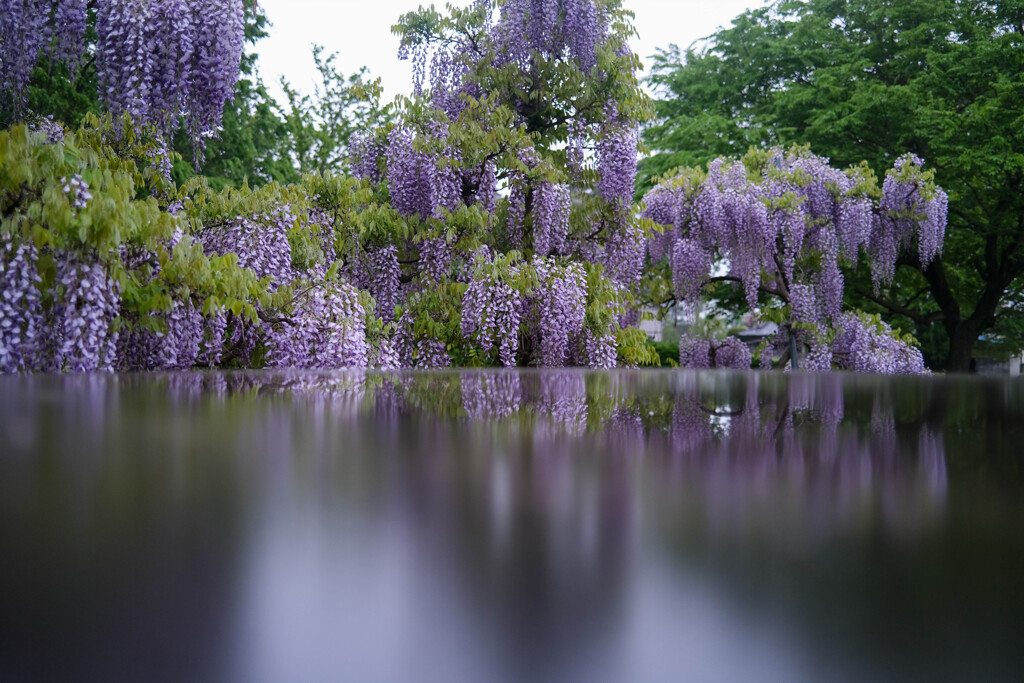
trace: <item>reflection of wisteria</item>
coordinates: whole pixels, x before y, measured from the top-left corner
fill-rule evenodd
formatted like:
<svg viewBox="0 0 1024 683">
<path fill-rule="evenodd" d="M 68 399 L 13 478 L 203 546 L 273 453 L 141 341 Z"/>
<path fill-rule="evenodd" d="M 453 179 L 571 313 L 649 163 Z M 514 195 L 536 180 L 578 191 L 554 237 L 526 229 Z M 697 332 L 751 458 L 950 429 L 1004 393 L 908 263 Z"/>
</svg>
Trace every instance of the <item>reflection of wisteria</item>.
<svg viewBox="0 0 1024 683">
<path fill-rule="evenodd" d="M 571 370 L 567 371 L 552 370 L 540 373 L 540 389 L 537 405 L 538 412 L 563 429 L 568 435 L 580 435 L 585 431 L 588 413 L 585 375 L 581 372 Z"/>
<path fill-rule="evenodd" d="M 461 378 L 462 396 L 465 410 L 471 419 L 498 418 L 506 417 L 520 410 L 522 395 L 520 381 L 520 374 L 515 372 L 472 372 L 463 374 Z"/>
<path fill-rule="evenodd" d="M 645 431 L 642 417 L 637 409 L 632 409 L 623 407 L 615 410 L 605 424 L 602 435 L 611 454 L 616 455 L 634 455 L 645 451 Z"/>
<path fill-rule="evenodd" d="M 669 656 L 654 663 L 670 674 L 680 634 L 720 629 L 738 653 L 770 630 L 799 640 L 799 627 L 831 637 L 834 625 L 862 624 L 864 647 L 848 656 L 858 662 L 877 645 L 877 622 L 927 641 L 968 631 L 1020 653 L 1013 641 L 1021 602 L 1019 444 L 1024 437 L 1024 385 L 1004 381 L 935 377 L 897 380 L 840 375 L 565 370 L 556 372 L 209 372 L 0 377 L 0 538 L 18 559 L 0 571 L 4 623 L 47 623 L 46 639 L 64 652 L 106 653 L 103 643 L 133 642 L 139 631 L 160 635 L 153 647 L 163 652 L 169 627 L 176 641 L 216 648 L 216 671 L 187 671 L 180 679 L 226 678 L 374 679 L 322 670 L 296 677 L 280 663 L 301 664 L 320 653 L 378 648 L 390 666 L 395 644 L 416 633 L 412 666 L 471 641 L 506 678 L 518 680 L 604 680 L 593 666 L 645 657 L 628 643 L 666 632 Z M 787 672 L 786 680 L 828 678 L 838 659 L 830 649 L 822 668 Z M 492 679 L 469 666 L 444 680 Z M 649 678 L 610 665 L 608 680 Z M 869 666 L 839 678 L 861 681 L 877 672 Z M 969 664 L 982 670 L 993 659 L 985 649 Z M 779 603 L 788 611 L 752 630 Z M 721 611 L 700 608 L 724 594 Z M 97 646 L 76 648 L 90 630 Z"/>
<path fill-rule="evenodd" d="M 929 428 L 925 428 L 920 432 L 918 450 L 918 468 L 927 480 L 931 490 L 944 497 L 947 485 L 947 469 L 944 442 L 941 436 Z"/>
<path fill-rule="evenodd" d="M 919 421 L 898 424 L 892 404 L 877 391 L 857 391 L 856 411 L 846 414 L 844 387 L 856 389 L 855 383 L 835 375 L 793 375 L 781 382 L 753 374 L 722 395 L 722 384 L 711 377 L 701 386 L 699 374 L 678 386 L 671 416 L 669 447 L 678 459 L 673 461 L 673 474 L 688 482 L 703 508 L 709 531 L 723 538 L 732 530 L 749 530 L 752 520 L 781 534 L 804 525 L 810 528 L 796 542 L 812 542 L 817 530 L 826 535 L 834 532 L 837 521 L 861 519 L 864 513 L 876 509 L 889 529 L 919 530 L 932 520 L 945 498 L 947 479 L 942 437 Z M 668 487 L 678 495 L 678 480 L 674 478 Z"/>
<path fill-rule="evenodd" d="M 672 448 L 679 453 L 688 453 L 697 451 L 706 445 L 713 436 L 713 428 L 709 416 L 702 408 L 698 399 L 694 397 L 677 396 L 672 415 L 672 421 L 670 429 Z"/>
<path fill-rule="evenodd" d="M 79 405 L 93 412 L 89 424 L 103 424 L 104 406 L 118 392 L 142 391 L 146 399 L 168 406 L 228 405 L 246 401 L 273 406 L 281 414 L 261 425 L 254 437 L 283 447 L 297 430 L 324 448 L 336 447 L 342 425 L 372 425 L 374 430 L 393 434 L 379 443 L 390 443 L 411 419 L 437 423 L 468 420 L 486 429 L 491 421 L 502 420 L 516 427 L 507 433 L 528 437 L 545 468 L 551 469 L 570 450 L 647 459 L 667 490 L 678 492 L 681 480 L 703 504 L 707 523 L 719 530 L 743 526 L 768 507 L 776 512 L 758 523 L 783 526 L 815 520 L 825 530 L 836 521 L 874 510 L 893 528 L 911 528 L 932 518 L 944 503 L 947 489 L 946 440 L 950 426 L 942 421 L 964 418 L 948 406 L 950 395 L 909 393 L 911 403 L 893 398 L 891 386 L 852 376 L 793 374 L 778 377 L 755 373 L 670 373 L 561 371 L 359 372 L 198 372 L 88 377 L 62 380 L 67 390 L 89 395 Z M 299 429 L 280 416 L 293 413 L 308 426 Z M 992 410 L 992 400 L 977 409 Z"/>
</svg>

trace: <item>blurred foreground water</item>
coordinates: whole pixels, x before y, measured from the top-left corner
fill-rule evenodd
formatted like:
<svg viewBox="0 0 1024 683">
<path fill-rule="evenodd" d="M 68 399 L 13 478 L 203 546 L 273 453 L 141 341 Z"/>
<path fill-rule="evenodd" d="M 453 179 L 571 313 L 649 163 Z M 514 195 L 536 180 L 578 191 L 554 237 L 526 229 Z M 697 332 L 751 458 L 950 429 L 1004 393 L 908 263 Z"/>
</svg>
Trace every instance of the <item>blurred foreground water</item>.
<svg viewBox="0 0 1024 683">
<path fill-rule="evenodd" d="M 674 681 L 1021 680 L 1024 665 L 1024 382 L 973 378 L 899 378 L 667 371 L 511 371 L 447 373 L 198 373 L 161 375 L 0 377 L 0 680 L 265 681 Z"/>
</svg>

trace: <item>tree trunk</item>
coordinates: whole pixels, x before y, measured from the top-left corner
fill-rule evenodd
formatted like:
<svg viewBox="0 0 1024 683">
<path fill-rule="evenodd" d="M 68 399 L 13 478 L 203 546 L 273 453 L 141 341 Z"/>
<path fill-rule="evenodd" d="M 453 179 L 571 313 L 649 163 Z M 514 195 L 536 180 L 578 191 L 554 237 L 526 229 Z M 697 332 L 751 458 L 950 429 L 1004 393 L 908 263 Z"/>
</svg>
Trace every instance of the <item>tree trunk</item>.
<svg viewBox="0 0 1024 683">
<path fill-rule="evenodd" d="M 949 335 L 950 341 L 949 351 L 945 363 L 945 372 L 950 373 L 965 373 L 970 371 L 970 364 L 974 346 L 977 340 L 977 332 L 969 326 L 961 324 Z"/>
</svg>

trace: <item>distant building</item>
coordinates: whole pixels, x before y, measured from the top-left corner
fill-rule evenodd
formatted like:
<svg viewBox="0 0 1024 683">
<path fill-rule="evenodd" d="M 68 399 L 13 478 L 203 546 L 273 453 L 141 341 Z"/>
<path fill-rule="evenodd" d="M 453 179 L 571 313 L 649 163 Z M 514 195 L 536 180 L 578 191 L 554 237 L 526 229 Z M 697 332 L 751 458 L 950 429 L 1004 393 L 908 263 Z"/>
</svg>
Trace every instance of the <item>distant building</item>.
<svg viewBox="0 0 1024 683">
<path fill-rule="evenodd" d="M 1022 375 L 1022 363 L 1024 363 L 1024 355 L 1018 353 L 1017 355 L 1010 357 L 1008 361 L 1002 360 L 995 358 L 972 358 L 970 371 L 975 374 L 990 375 L 1008 375 L 1016 377 Z"/>
<path fill-rule="evenodd" d="M 735 335 L 749 347 L 752 351 L 756 349 L 764 339 L 774 337 L 778 332 L 779 328 L 777 324 L 772 322 L 766 322 L 759 325 L 739 331 Z"/>
<path fill-rule="evenodd" d="M 648 336 L 652 341 L 657 342 L 663 341 L 663 320 L 656 318 L 652 319 L 641 319 L 638 326 L 642 331 L 646 332 Z M 657 315 L 657 309 L 650 306 L 643 308 L 643 313 L 653 316 Z"/>
</svg>

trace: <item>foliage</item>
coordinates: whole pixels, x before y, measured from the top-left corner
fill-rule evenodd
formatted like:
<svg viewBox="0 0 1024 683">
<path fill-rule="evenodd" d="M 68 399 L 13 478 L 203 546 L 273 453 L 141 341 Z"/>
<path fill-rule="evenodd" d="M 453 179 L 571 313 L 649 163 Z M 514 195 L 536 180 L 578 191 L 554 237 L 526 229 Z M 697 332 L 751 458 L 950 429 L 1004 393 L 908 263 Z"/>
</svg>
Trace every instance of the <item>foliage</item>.
<svg viewBox="0 0 1024 683">
<path fill-rule="evenodd" d="M 943 254 L 927 263 L 907 252 L 897 262 L 897 275 L 890 286 L 874 292 L 866 266 L 850 273 L 852 303 L 880 312 L 930 342 L 925 355 L 950 370 L 966 370 L 976 340 L 982 335 L 1000 340 L 1008 350 L 1024 347 L 1020 293 L 1024 271 L 1024 165 L 1021 113 L 1024 109 L 1024 9 L 1019 2 L 883 0 L 850 3 L 833 0 L 781 0 L 743 14 L 727 28 L 683 51 L 673 46 L 656 57 L 651 83 L 659 90 L 658 121 L 645 138 L 658 153 L 643 166 L 647 182 L 674 167 L 704 164 L 718 156 L 740 156 L 749 148 L 801 142 L 843 167 L 864 160 L 879 174 L 907 150 L 926 160 L 949 195 L 949 232 Z"/>
</svg>

